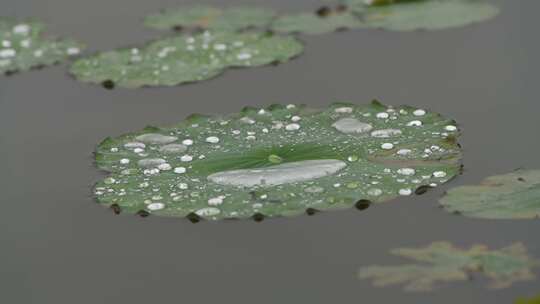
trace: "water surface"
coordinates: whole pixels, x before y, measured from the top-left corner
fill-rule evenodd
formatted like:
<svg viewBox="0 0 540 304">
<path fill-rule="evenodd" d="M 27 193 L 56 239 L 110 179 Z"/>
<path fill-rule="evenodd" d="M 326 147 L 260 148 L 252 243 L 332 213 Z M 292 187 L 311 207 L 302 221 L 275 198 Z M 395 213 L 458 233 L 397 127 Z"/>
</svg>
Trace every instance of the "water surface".
<svg viewBox="0 0 540 304">
<path fill-rule="evenodd" d="M 533 255 L 540 257 L 540 221 L 502 221 L 480 220 L 451 215 L 438 208 L 437 200 L 447 187 L 478 182 L 486 176 L 507 172 L 518 167 L 540 168 L 538 139 L 540 104 L 537 82 L 540 77 L 538 32 L 540 3 L 534 0 L 504 1 L 503 13 L 498 19 L 470 27 L 437 32 L 397 33 L 368 30 L 302 37 L 307 49 L 303 56 L 282 66 L 229 71 L 215 80 L 174 88 L 108 91 L 97 86 L 78 83 L 68 76 L 64 65 L 0 79 L 0 181 L 1 197 L 0 230 L 0 286 L 3 302 L 53 304 L 138 303 L 397 303 L 405 304 L 510 303 L 516 298 L 540 292 L 540 281 L 518 283 L 509 289 L 489 291 L 482 280 L 445 285 L 431 294 L 406 294 L 399 288 L 373 288 L 369 282 L 356 280 L 358 267 L 368 264 L 395 264 L 404 261 L 387 253 L 392 248 L 402 246 L 422 246 L 436 240 L 448 240 L 465 247 L 478 242 L 497 248 L 522 240 Z M 106 175 L 93 167 L 92 150 L 105 136 L 116 136 L 145 126 L 173 124 L 191 113 L 227 113 L 248 105 L 265 105 L 277 102 L 322 106 L 337 100 L 368 102 L 375 97 L 387 104 L 409 104 L 438 112 L 457 120 L 463 129 L 465 175 L 423 196 L 403 198 L 362 211 L 350 210 L 255 223 L 251 221 L 192 224 L 186 220 L 151 217 L 144 219 L 128 215 L 117 216 L 94 202 L 91 186 Z M 89 52 L 136 44 L 161 34 L 143 27 L 141 17 L 162 8 L 203 1 L 143 0 L 5 0 L 0 3 L 1 15 L 36 18 L 50 24 L 50 32 L 77 38 L 89 45 Z M 227 4 L 251 4 L 289 11 L 316 8 L 319 0 L 234 1 Z M 206 3 L 223 4 L 217 0 Z"/>
</svg>

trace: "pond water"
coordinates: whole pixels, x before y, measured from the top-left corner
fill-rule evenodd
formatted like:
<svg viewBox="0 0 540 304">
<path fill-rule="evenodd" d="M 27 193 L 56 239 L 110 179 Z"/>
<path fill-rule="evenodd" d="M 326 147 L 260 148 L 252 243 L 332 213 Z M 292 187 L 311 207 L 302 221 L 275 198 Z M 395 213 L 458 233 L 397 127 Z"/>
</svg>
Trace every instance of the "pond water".
<svg viewBox="0 0 540 304">
<path fill-rule="evenodd" d="M 497 249 L 521 240 L 533 256 L 540 257 L 539 221 L 502 221 L 480 220 L 453 215 L 439 209 L 437 200 L 448 187 L 477 182 L 487 176 L 507 172 L 519 167 L 540 168 L 538 135 L 540 106 L 537 84 L 540 74 L 537 57 L 540 50 L 538 35 L 540 2 L 534 0 L 502 1 L 502 15 L 494 20 L 464 28 L 435 32 L 397 33 L 369 30 L 353 31 L 317 36 L 301 36 L 307 47 L 303 56 L 282 66 L 229 71 L 213 80 L 180 87 L 136 90 L 116 89 L 111 91 L 72 80 L 63 65 L 0 79 L 0 182 L 2 209 L 0 216 L 0 290 L 5 303 L 171 303 L 175 302 L 276 303 L 476 303 L 512 303 L 515 298 L 540 293 L 540 281 L 521 282 L 502 290 L 487 290 L 483 279 L 445 285 L 430 294 L 404 293 L 399 287 L 373 288 L 370 282 L 356 279 L 359 266 L 374 264 L 397 264 L 405 260 L 389 255 L 390 248 L 423 246 L 444 239 L 464 247 L 480 242 Z M 333 101 L 345 100 L 366 103 L 375 98 L 392 105 L 406 104 L 429 109 L 457 120 L 465 132 L 460 140 L 464 148 L 464 174 L 448 184 L 418 197 L 405 197 L 361 211 L 355 209 L 264 221 L 232 221 L 194 224 L 182 219 L 117 215 L 94 203 L 91 186 L 106 175 L 94 167 L 92 151 L 104 137 L 123 134 L 149 125 L 172 125 L 191 113 L 230 113 L 246 105 L 265 105 L 277 102 L 323 106 Z M 162 8 L 203 1 L 67 0 L 3 0 L 0 7 L 3 16 L 34 17 L 50 25 L 49 32 L 79 39 L 90 46 L 88 52 L 135 44 L 159 36 L 160 32 L 143 28 L 141 18 Z M 234 1 L 226 4 L 251 4 L 289 11 L 316 8 L 321 1 L 311 0 Z M 221 1 L 204 1 L 218 5 Z"/>
</svg>

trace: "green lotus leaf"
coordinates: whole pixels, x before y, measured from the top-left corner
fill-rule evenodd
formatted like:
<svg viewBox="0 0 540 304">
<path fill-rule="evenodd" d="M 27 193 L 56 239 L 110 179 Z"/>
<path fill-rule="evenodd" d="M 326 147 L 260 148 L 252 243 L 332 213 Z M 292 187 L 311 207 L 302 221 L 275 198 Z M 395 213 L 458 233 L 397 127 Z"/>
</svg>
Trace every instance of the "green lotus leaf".
<svg viewBox="0 0 540 304">
<path fill-rule="evenodd" d="M 441 205 L 448 211 L 458 213 L 470 217 L 490 219 L 535 219 L 540 218 L 540 170 L 518 170 L 508 174 L 489 177 L 483 181 L 479 185 L 471 186 L 462 186 L 449 190 L 445 196 L 440 200 Z"/>
<path fill-rule="evenodd" d="M 514 303 L 517 304 L 540 304 L 540 296 L 537 296 L 537 297 L 530 299 L 519 299 Z"/>
<path fill-rule="evenodd" d="M 129 48 L 105 52 L 90 57 L 78 59 L 71 67 L 71 73 L 84 82 L 101 83 L 108 87 L 115 85 L 128 88 L 135 88 L 145 86 L 172 86 L 184 83 L 206 80 L 221 74 L 225 69 L 233 67 L 252 67 L 284 62 L 300 54 L 303 50 L 302 44 L 293 37 L 286 37 L 262 33 L 243 33 L 223 32 L 215 33 L 206 32 L 194 35 L 184 35 L 155 41 L 141 48 Z"/>
<path fill-rule="evenodd" d="M 476 245 L 467 250 L 460 249 L 447 242 L 435 242 L 424 248 L 400 248 L 392 250 L 392 254 L 414 260 L 419 263 L 394 266 L 369 266 L 361 268 L 359 272 L 359 279 L 372 279 L 375 286 L 380 287 L 402 284 L 406 291 L 420 292 L 433 290 L 436 283 L 468 280 L 471 273 L 479 273 L 490 279 L 490 288 L 506 288 L 519 281 L 531 280 L 535 278 L 531 268 L 539 266 L 539 262 L 529 257 L 523 244 L 517 243 L 499 250 L 490 250 L 482 245 Z"/>
<path fill-rule="evenodd" d="M 459 173 L 461 153 L 455 139 L 459 133 L 454 122 L 434 113 L 409 107 L 392 108 L 376 102 L 369 105 L 335 104 L 322 110 L 292 105 L 274 105 L 265 109 L 245 108 L 242 112 L 225 116 L 193 115 L 175 126 L 164 128 L 151 127 L 141 131 L 105 140 L 97 147 L 96 160 L 98 167 L 112 174 L 96 185 L 95 194 L 100 203 L 129 213 L 209 219 L 290 216 L 305 212 L 312 213 L 322 210 L 369 206 L 369 202 L 384 202 L 401 195 L 407 196 L 444 183 Z"/>
<path fill-rule="evenodd" d="M 365 28 L 366 27 L 360 18 L 345 9 L 332 10 L 327 7 L 326 11 L 323 7 L 318 13 L 303 13 L 295 15 L 285 15 L 276 19 L 272 25 L 272 30 L 277 32 L 290 33 L 320 34 L 337 31 L 337 30 Z"/>
<path fill-rule="evenodd" d="M 498 15 L 499 11 L 498 7 L 485 1 L 479 0 L 427 0 L 405 1 L 375 0 L 370 3 L 363 0 L 343 0 L 357 16 L 364 22 L 366 27 L 380 28 L 389 30 L 400 31 L 427 30 L 437 30 L 465 26 L 470 24 L 488 20 Z"/>
<path fill-rule="evenodd" d="M 62 40 L 43 37 L 44 25 L 37 22 L 20 22 L 10 19 L 0 18 L 0 73 L 8 74 L 20 71 L 25 71 L 58 63 L 66 59 L 71 56 L 79 54 L 83 46 L 75 41 L 66 39 Z"/>
<path fill-rule="evenodd" d="M 158 14 L 148 16 L 145 20 L 145 25 L 152 28 L 159 29 L 171 29 L 194 28 L 210 29 L 217 31 L 237 31 L 250 28 L 265 28 L 271 23 L 275 16 L 275 12 L 269 9 L 255 8 L 245 8 L 241 7 L 224 9 L 206 6 L 195 6 L 195 7 L 166 10 Z"/>
</svg>

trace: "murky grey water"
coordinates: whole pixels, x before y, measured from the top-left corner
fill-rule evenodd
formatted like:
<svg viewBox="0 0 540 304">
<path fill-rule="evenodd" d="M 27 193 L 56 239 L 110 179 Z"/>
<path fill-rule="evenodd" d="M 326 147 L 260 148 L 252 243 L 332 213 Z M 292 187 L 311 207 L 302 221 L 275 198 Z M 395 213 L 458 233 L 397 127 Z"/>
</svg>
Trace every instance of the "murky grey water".
<svg viewBox="0 0 540 304">
<path fill-rule="evenodd" d="M 1 193 L 0 234 L 0 292 L 3 303 L 211 303 L 395 303 L 511 303 L 517 297 L 540 292 L 540 281 L 519 283 L 506 290 L 488 291 L 482 280 L 446 285 L 430 294 L 406 294 L 398 288 L 372 288 L 369 282 L 356 280 L 356 271 L 363 264 L 401 262 L 387 252 L 397 246 L 421 246 L 437 240 L 449 240 L 465 247 L 477 242 L 499 247 L 522 240 L 533 255 L 540 257 L 539 221 L 500 221 L 476 220 L 448 214 L 437 208 L 437 199 L 447 187 L 476 182 L 486 176 L 506 172 L 517 167 L 540 168 L 538 135 L 540 106 L 537 83 L 539 78 L 538 0 L 505 1 L 502 16 L 491 22 L 462 29 L 425 33 L 394 33 L 375 31 L 357 31 L 301 38 L 306 42 L 306 53 L 301 58 L 278 67 L 230 71 L 215 80 L 176 88 L 108 91 L 99 87 L 78 83 L 67 76 L 65 66 L 0 78 L 0 185 Z M 187 220 L 117 216 L 93 202 L 90 186 L 105 175 L 92 165 L 93 146 L 107 136 L 137 130 L 148 124 L 173 124 L 192 112 L 228 113 L 246 105 L 262 105 L 278 102 L 322 106 L 337 99 L 367 102 L 374 97 L 392 105 L 406 103 L 442 113 L 459 121 L 464 130 L 465 174 L 447 185 L 420 197 L 403 198 L 362 211 L 351 210 L 257 223 L 237 222 L 190 224 Z M 38 18 L 50 24 L 51 32 L 77 38 L 91 46 L 89 52 L 132 44 L 160 35 L 141 26 L 141 17 L 160 8 L 189 1 L 77 0 L 3 0 L 0 4 L 1 15 Z M 291 10 L 315 7 L 319 0 L 234 1 Z"/>
</svg>

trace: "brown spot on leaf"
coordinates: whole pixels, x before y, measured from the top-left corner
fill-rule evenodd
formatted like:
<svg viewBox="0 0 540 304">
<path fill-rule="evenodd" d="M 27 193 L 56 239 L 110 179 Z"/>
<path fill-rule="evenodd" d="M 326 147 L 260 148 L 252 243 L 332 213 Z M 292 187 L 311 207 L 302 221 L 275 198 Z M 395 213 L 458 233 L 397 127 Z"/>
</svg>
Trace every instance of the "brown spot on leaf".
<svg viewBox="0 0 540 304">
<path fill-rule="evenodd" d="M 316 14 L 320 17 L 325 17 L 329 16 L 332 12 L 331 8 L 328 7 L 328 6 L 324 6 L 317 9 Z"/>
</svg>

